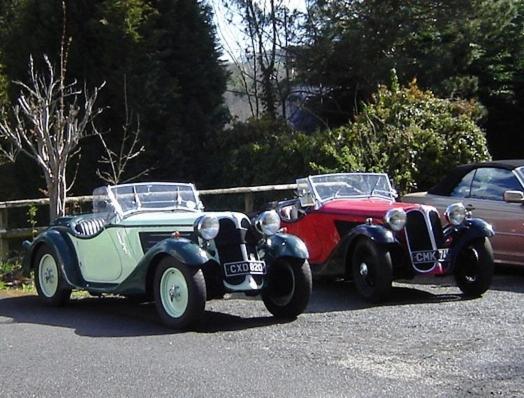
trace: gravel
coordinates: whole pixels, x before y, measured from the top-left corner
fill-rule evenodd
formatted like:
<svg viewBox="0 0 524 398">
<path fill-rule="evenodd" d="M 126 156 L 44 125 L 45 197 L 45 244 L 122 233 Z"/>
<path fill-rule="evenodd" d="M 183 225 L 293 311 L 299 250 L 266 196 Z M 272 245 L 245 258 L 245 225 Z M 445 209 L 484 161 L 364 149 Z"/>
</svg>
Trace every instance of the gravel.
<svg viewBox="0 0 524 398">
<path fill-rule="evenodd" d="M 33 296 L 0 296 L 0 397 L 44 397 L 99 396 L 124 397 L 165 396 L 217 397 L 221 396 L 264 397 L 417 396 L 524 396 L 524 273 L 516 269 L 496 274 L 492 289 L 479 299 L 465 300 L 458 289 L 447 284 L 395 284 L 392 300 L 381 306 L 371 306 L 362 301 L 349 283 L 316 283 L 307 312 L 292 322 L 279 322 L 271 317 L 260 300 L 237 295 L 207 303 L 204 319 L 195 331 L 178 334 L 159 325 L 154 306 L 134 304 L 119 298 L 81 298 L 62 308 L 46 308 Z"/>
</svg>

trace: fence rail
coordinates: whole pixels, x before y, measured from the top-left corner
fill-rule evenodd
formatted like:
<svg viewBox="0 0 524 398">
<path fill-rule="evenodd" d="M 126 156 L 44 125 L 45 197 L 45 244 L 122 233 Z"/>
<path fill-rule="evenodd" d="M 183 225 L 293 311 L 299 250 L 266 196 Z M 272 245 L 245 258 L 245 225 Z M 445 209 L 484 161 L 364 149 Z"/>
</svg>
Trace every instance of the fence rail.
<svg viewBox="0 0 524 398">
<path fill-rule="evenodd" d="M 49 204 L 49 199 L 45 198 L 39 199 L 29 199 L 8 201 L 0 202 L 0 258 L 5 258 L 9 252 L 9 241 L 15 239 L 31 238 L 33 234 L 42 231 L 46 227 L 26 228 L 8 228 L 8 209 L 35 206 L 44 206 Z M 296 189 L 296 184 L 282 184 L 278 185 L 271 185 L 248 187 L 239 187 L 199 190 L 199 195 L 204 196 L 242 194 L 244 198 L 244 211 L 249 212 L 253 211 L 254 205 L 254 194 L 264 192 L 287 191 Z M 78 204 L 91 202 L 92 196 L 88 195 L 84 196 L 70 197 L 66 199 L 66 204 Z"/>
</svg>

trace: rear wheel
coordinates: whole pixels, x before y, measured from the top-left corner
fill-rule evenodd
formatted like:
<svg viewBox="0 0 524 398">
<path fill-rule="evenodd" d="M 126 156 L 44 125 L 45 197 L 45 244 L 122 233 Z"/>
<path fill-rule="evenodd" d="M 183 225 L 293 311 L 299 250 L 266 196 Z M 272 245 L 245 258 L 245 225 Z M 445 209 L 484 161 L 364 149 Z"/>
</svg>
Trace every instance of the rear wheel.
<svg viewBox="0 0 524 398">
<path fill-rule="evenodd" d="M 355 286 L 360 295 L 367 300 L 371 302 L 381 302 L 389 296 L 391 288 L 393 276 L 391 256 L 389 252 L 369 239 L 364 238 L 357 242 L 352 257 L 352 275 Z"/>
<path fill-rule="evenodd" d="M 494 265 L 493 254 L 490 242 L 486 237 L 482 239 L 474 240 L 461 250 L 458 256 L 455 268 L 455 279 L 458 286 L 466 297 L 479 297 L 490 287 L 494 271 Z"/>
<path fill-rule="evenodd" d="M 172 257 L 166 257 L 161 261 L 156 270 L 154 281 L 154 294 L 156 309 L 163 323 L 170 328 L 179 329 L 186 329 L 194 325 L 201 317 L 204 312 L 206 299 L 206 287 L 204 277 L 201 269 L 189 267 L 180 263 Z"/>
<path fill-rule="evenodd" d="M 300 264 L 281 259 L 272 264 L 267 279 L 267 285 L 262 291 L 262 299 L 266 307 L 275 317 L 282 318 L 295 318 L 304 311 L 309 301 L 312 289 L 312 277 L 310 267 L 307 260 Z"/>
<path fill-rule="evenodd" d="M 71 294 L 71 289 L 67 287 L 62 275 L 60 263 L 57 256 L 51 248 L 47 246 L 42 246 L 38 251 L 35 257 L 34 264 L 34 279 L 36 290 L 41 301 L 50 306 L 61 306 L 67 303 Z"/>
</svg>

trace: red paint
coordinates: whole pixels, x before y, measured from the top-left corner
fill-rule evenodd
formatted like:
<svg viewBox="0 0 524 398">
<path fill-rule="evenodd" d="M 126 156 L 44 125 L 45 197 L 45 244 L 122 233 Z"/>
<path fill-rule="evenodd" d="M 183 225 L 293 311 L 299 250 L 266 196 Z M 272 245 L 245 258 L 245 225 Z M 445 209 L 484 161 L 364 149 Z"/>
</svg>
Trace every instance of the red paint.
<svg viewBox="0 0 524 398">
<path fill-rule="evenodd" d="M 311 264 L 321 264 L 325 262 L 338 244 L 341 238 L 335 225 L 335 221 L 344 221 L 353 223 L 364 224 L 368 218 L 372 218 L 374 224 L 383 224 L 383 218 L 388 210 L 394 208 L 402 208 L 406 210 L 420 207 L 417 204 L 396 202 L 391 200 L 376 198 L 365 198 L 363 199 L 336 199 L 328 202 L 318 209 L 313 209 L 308 211 L 307 215 L 294 222 L 284 222 L 281 224 L 287 228 L 288 233 L 296 235 L 305 242 L 309 252 Z"/>
</svg>

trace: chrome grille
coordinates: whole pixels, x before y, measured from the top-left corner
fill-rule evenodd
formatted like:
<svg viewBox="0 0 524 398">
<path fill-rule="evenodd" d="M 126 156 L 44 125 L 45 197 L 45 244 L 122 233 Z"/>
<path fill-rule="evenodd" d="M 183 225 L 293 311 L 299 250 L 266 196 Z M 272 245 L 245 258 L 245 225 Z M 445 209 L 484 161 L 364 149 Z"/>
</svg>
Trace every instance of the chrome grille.
<svg viewBox="0 0 524 398">
<path fill-rule="evenodd" d="M 443 238 L 442 230 L 438 214 L 435 210 L 423 207 L 421 208 L 408 211 L 405 229 L 406 240 L 410 254 L 410 260 L 413 267 L 420 272 L 429 272 L 433 270 L 437 264 L 436 262 L 419 263 L 415 264 L 411 258 L 412 252 L 435 251 L 442 246 Z"/>
<path fill-rule="evenodd" d="M 255 244 L 256 240 L 251 236 L 252 234 L 249 222 L 245 219 L 241 221 L 241 227 L 237 227 L 235 220 L 228 218 L 221 218 L 219 220 L 220 228 L 218 234 L 214 240 L 220 262 L 223 266 L 223 264 L 253 259 L 258 260 L 258 257 Z M 246 277 L 242 276 L 227 276 L 223 275 L 227 283 L 235 285 L 242 283 Z M 254 276 L 255 280 L 260 283 L 262 276 Z"/>
</svg>

